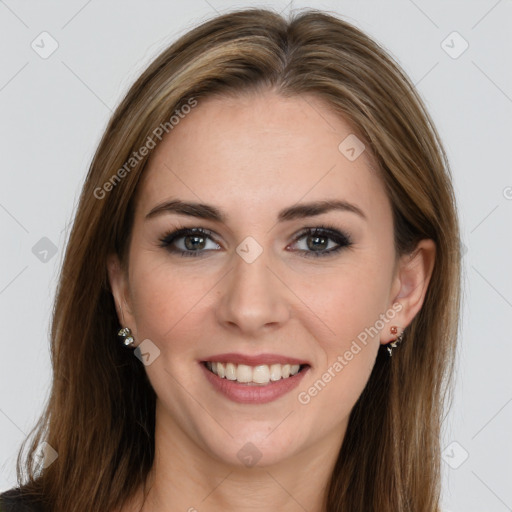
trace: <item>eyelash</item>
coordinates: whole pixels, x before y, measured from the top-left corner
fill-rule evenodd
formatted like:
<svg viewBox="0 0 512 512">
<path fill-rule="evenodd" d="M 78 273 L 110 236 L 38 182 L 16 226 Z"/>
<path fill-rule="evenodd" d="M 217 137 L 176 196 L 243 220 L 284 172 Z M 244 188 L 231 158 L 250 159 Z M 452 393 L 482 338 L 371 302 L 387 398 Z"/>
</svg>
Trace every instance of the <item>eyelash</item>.
<svg viewBox="0 0 512 512">
<path fill-rule="evenodd" d="M 326 257 L 334 254 L 352 245 L 351 237 L 347 234 L 341 232 L 332 226 L 326 225 L 321 225 L 313 228 L 309 227 L 302 230 L 294 240 L 294 244 L 306 236 L 320 237 L 324 237 L 337 243 L 338 247 L 327 250 L 319 251 L 310 251 L 298 250 L 306 257 Z M 199 235 L 208 238 L 216 243 L 212 236 L 213 232 L 203 228 L 181 228 L 174 231 L 167 232 L 160 240 L 159 246 L 166 249 L 172 253 L 176 253 L 183 257 L 199 257 L 211 250 L 193 251 L 184 251 L 172 248 L 171 244 L 177 240 L 192 235 Z"/>
</svg>

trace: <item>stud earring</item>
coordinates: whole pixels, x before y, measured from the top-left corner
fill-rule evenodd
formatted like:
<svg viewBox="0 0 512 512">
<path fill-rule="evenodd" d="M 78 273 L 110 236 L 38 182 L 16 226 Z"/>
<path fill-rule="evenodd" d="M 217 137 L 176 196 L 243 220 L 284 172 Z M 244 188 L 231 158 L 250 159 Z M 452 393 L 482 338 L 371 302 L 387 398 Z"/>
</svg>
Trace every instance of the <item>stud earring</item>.
<svg viewBox="0 0 512 512">
<path fill-rule="evenodd" d="M 392 355 L 392 349 L 396 348 L 398 344 L 402 342 L 403 340 L 404 331 L 402 331 L 399 336 L 395 337 L 397 338 L 388 344 L 387 348 L 390 358 Z M 397 326 L 392 326 L 390 329 L 391 334 L 395 335 L 399 332 Z"/>
<path fill-rule="evenodd" d="M 133 344 L 134 343 L 134 339 L 131 332 L 130 328 L 126 327 L 124 327 L 119 330 L 117 334 L 121 338 L 123 343 L 125 346 L 129 346 Z"/>
</svg>

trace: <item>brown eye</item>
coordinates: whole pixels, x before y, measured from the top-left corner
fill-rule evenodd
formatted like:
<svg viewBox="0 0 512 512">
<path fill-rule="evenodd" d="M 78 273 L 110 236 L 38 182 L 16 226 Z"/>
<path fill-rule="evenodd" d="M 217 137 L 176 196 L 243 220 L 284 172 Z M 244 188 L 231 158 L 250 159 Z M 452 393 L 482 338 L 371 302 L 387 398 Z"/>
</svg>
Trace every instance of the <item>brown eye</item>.
<svg viewBox="0 0 512 512">
<path fill-rule="evenodd" d="M 203 249 L 205 245 L 205 241 L 206 239 L 204 236 L 200 235 L 186 235 L 181 238 L 186 242 L 184 244 L 186 248 L 186 249 L 190 250 Z"/>
<path fill-rule="evenodd" d="M 321 257 L 331 255 L 352 244 L 349 236 L 333 228 L 319 227 L 314 228 L 308 228 L 299 235 L 295 240 L 294 245 L 299 245 L 298 242 L 304 239 L 305 243 L 301 244 L 303 247 L 298 249 L 305 257 Z"/>
<path fill-rule="evenodd" d="M 182 256 L 189 256 L 196 257 L 212 250 L 216 250 L 221 247 L 211 237 L 212 232 L 203 228 L 188 228 L 177 230 L 166 235 L 160 240 L 160 246 L 166 248 L 169 252 L 179 254 Z M 214 247 L 207 248 L 208 241 L 212 243 Z"/>
</svg>

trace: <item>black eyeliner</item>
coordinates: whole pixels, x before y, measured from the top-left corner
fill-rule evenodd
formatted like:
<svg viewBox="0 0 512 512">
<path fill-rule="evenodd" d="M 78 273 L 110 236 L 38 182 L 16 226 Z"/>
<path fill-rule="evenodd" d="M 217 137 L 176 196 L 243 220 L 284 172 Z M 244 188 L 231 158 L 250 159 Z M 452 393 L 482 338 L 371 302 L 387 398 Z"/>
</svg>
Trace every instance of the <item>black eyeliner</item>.
<svg viewBox="0 0 512 512">
<path fill-rule="evenodd" d="M 312 251 L 296 250 L 306 257 L 328 257 L 329 255 L 337 253 L 343 249 L 352 246 L 352 241 L 350 235 L 339 231 L 339 229 L 329 225 L 322 224 L 317 226 L 303 228 L 294 238 L 292 244 L 296 243 L 305 236 L 314 236 L 325 237 L 335 242 L 339 246 L 325 251 Z M 171 248 L 173 242 L 180 238 L 193 235 L 200 235 L 213 241 L 219 245 L 217 241 L 212 238 L 213 232 L 207 229 L 200 227 L 194 227 L 192 228 L 179 228 L 173 231 L 166 232 L 159 240 L 159 247 L 163 248 L 172 254 L 178 254 L 185 257 L 199 257 L 212 250 L 185 251 Z"/>
</svg>

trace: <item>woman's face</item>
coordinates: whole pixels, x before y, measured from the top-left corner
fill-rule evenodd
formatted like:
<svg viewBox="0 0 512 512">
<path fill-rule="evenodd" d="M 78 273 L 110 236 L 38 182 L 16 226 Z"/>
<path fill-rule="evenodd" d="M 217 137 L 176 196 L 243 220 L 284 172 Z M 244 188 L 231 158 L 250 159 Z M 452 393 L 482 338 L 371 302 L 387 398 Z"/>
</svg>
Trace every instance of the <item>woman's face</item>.
<svg viewBox="0 0 512 512">
<path fill-rule="evenodd" d="M 148 355 L 146 371 L 157 396 L 157 429 L 180 445 L 228 464 L 272 464 L 297 456 L 305 456 L 321 446 L 329 450 L 341 444 L 350 412 L 369 379 L 380 343 L 390 342 L 389 327 L 406 325 L 399 294 L 401 286 L 394 246 L 391 206 L 378 175 L 370 168 L 368 156 L 352 133 L 351 127 L 312 96 L 284 98 L 270 91 L 236 98 L 210 98 L 199 102 L 154 151 L 139 190 L 129 256 L 128 276 L 110 269 L 116 302 L 123 305 L 124 324 L 132 329 L 137 344 L 147 340 L 140 350 Z M 337 208 L 305 206 L 327 201 L 338 204 Z M 178 229 L 202 229 L 198 232 L 168 236 Z M 172 208 L 170 202 L 181 202 L 181 213 Z"/>
</svg>

